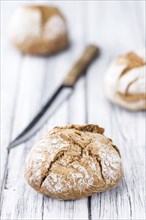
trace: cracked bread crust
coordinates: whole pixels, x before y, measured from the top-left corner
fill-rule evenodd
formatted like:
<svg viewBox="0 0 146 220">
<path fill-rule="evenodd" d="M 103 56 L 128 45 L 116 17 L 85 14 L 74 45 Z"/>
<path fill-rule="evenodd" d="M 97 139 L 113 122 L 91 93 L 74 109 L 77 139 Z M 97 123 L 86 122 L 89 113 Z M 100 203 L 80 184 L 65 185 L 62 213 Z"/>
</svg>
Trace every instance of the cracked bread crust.
<svg viewBox="0 0 146 220">
<path fill-rule="evenodd" d="M 56 127 L 44 136 L 31 150 L 26 160 L 25 175 L 28 182 L 34 189 L 41 193 L 54 198 L 66 200 L 80 199 L 98 192 L 102 192 L 116 186 L 119 182 L 122 176 L 122 172 L 121 157 L 118 149 L 112 142 L 112 140 L 104 136 L 104 129 L 96 125 L 88 124 L 90 125 L 69 125 L 62 127 Z"/>
<path fill-rule="evenodd" d="M 113 102 L 120 105 L 125 108 L 132 110 L 145 110 L 146 108 L 146 93 L 145 74 L 146 62 L 145 53 L 145 49 L 142 50 L 137 52 L 129 52 L 128 54 L 121 56 L 117 57 L 112 63 L 107 71 L 105 78 L 105 91 L 108 98 Z"/>
<path fill-rule="evenodd" d="M 61 50 L 65 49 L 68 45 L 68 32 L 65 18 L 62 14 L 58 9 L 54 7 L 47 6 L 27 5 L 29 6 L 24 6 L 16 11 L 10 22 L 10 37 L 13 44 L 13 45 L 24 53 L 26 53 L 34 55 L 50 55 L 58 52 Z"/>
</svg>

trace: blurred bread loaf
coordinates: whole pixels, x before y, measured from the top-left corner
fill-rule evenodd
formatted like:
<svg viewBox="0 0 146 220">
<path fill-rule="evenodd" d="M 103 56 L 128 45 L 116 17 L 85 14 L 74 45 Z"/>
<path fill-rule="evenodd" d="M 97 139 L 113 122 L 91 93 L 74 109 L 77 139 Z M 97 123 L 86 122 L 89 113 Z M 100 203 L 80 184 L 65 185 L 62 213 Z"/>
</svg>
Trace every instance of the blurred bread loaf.
<svg viewBox="0 0 146 220">
<path fill-rule="evenodd" d="M 25 168 L 25 175 L 28 182 L 34 189 L 41 193 L 54 198 L 68 200 L 79 199 L 83 197 L 89 196 L 98 192 L 102 192 L 111 188 L 117 185 L 121 179 L 122 173 L 121 157 L 118 148 L 113 144 L 112 140 L 103 135 L 104 129 L 96 125 L 88 124 L 90 125 L 70 125 L 62 127 L 56 127 L 44 136 L 31 150 L 27 158 Z"/>
<path fill-rule="evenodd" d="M 129 52 L 128 54 L 121 56 L 117 57 L 112 63 L 107 71 L 105 78 L 105 89 L 107 97 L 113 102 L 121 106 L 130 110 L 142 110 L 146 109 L 146 71 L 146 63 L 145 50 L 140 50 L 142 51 L 134 52 Z"/>
<path fill-rule="evenodd" d="M 38 6 L 34 5 L 32 6 L 22 6 L 24 7 L 18 9 L 12 17 L 11 21 L 10 22 L 10 37 L 13 44 L 13 45 L 21 51 L 25 53 L 27 53 L 37 55 L 48 55 L 56 53 L 66 48 L 68 44 L 68 35 L 66 22 L 64 17 L 60 11 L 56 8 L 51 6 Z"/>
</svg>

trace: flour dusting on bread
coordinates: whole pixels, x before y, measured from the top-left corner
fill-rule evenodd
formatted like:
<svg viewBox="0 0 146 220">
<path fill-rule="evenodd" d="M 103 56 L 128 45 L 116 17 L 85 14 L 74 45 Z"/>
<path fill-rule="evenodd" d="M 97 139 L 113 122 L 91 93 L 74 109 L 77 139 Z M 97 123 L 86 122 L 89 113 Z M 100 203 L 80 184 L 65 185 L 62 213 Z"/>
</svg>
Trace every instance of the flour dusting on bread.
<svg viewBox="0 0 146 220">
<path fill-rule="evenodd" d="M 96 192 L 102 192 L 117 185 L 121 178 L 122 173 L 121 160 L 119 152 L 112 141 L 103 135 L 103 129 L 98 126 L 92 125 L 84 125 L 82 126 L 72 125 L 61 127 L 56 127 L 51 131 L 40 141 L 33 147 L 28 157 L 26 164 L 26 177 L 30 185 L 37 190 L 42 193 L 49 196 L 60 199 L 76 199 L 91 195 Z M 43 156 L 38 157 L 38 153 Z"/>
</svg>

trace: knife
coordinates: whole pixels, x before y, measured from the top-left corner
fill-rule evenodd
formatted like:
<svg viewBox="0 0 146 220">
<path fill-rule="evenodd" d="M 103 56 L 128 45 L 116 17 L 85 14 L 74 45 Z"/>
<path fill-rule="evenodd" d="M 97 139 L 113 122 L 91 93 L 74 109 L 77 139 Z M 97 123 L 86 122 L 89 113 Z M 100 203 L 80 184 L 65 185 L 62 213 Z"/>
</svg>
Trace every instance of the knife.
<svg viewBox="0 0 146 220">
<path fill-rule="evenodd" d="M 37 133 L 37 132 L 54 112 L 63 102 L 63 101 L 67 99 L 72 92 L 73 88 L 73 87 L 78 79 L 82 74 L 85 74 L 85 71 L 89 65 L 99 54 L 99 48 L 94 45 L 91 45 L 87 46 L 84 52 L 77 62 L 75 63 L 61 84 L 55 91 L 53 94 L 42 108 L 38 114 L 37 114 L 23 131 L 8 145 L 8 149 L 14 148 L 14 147 L 23 143 L 30 139 L 31 137 Z"/>
</svg>

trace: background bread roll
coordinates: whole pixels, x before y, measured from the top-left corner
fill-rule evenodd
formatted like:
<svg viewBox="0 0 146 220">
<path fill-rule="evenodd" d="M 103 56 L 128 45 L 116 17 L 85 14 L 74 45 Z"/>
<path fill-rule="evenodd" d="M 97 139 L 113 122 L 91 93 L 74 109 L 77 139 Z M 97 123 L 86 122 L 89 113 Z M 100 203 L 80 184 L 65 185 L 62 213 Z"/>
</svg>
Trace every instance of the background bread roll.
<svg viewBox="0 0 146 220">
<path fill-rule="evenodd" d="M 40 55 L 47 55 L 55 53 L 67 47 L 68 43 L 68 36 L 66 22 L 63 16 L 60 11 L 56 8 L 55 7 L 43 6 L 23 6 L 23 7 L 17 10 L 13 16 L 10 23 L 10 36 L 11 40 L 15 47 L 22 51 L 22 52 L 31 54 Z"/>
<path fill-rule="evenodd" d="M 77 199 L 110 189 L 118 184 L 122 175 L 122 169 L 120 153 L 116 146 L 112 142 L 112 140 L 104 136 L 104 129 L 96 125 L 85 125 L 81 126 L 77 125 L 69 125 L 62 127 L 56 127 L 52 130 L 31 149 L 26 162 L 25 171 L 26 178 L 29 184 L 37 191 L 46 195 L 54 198 L 68 200 Z"/>
<path fill-rule="evenodd" d="M 114 60 L 107 71 L 105 78 L 105 91 L 108 98 L 113 102 L 128 109 L 133 110 L 142 110 L 146 109 L 146 83 L 145 79 L 146 75 L 146 62 L 145 51 L 143 48 L 143 50 L 136 52 L 130 52 L 126 55 L 120 56 Z"/>
</svg>

